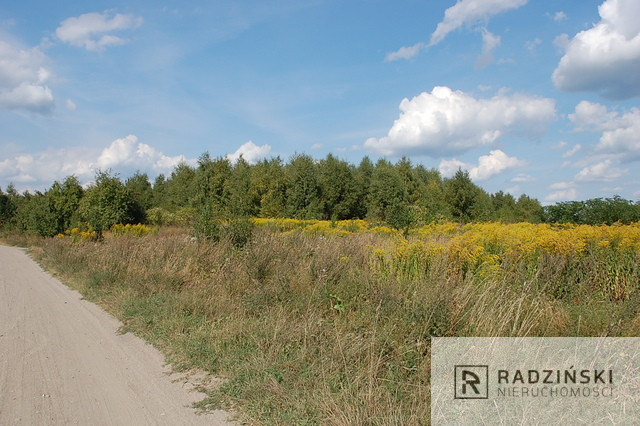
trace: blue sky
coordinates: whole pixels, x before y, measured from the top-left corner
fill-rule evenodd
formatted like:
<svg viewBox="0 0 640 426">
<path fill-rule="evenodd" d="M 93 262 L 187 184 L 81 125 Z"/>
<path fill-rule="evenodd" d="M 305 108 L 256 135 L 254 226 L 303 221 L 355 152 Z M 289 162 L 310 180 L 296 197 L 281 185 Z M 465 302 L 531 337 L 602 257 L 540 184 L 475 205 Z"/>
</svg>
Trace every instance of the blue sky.
<svg viewBox="0 0 640 426">
<path fill-rule="evenodd" d="M 235 159 L 241 154 L 250 161 L 279 155 L 284 161 L 299 152 L 323 159 L 329 152 L 357 164 L 364 155 L 396 161 L 403 156 L 449 175 L 462 166 L 486 190 L 532 195 L 544 203 L 618 195 L 635 200 L 640 198 L 640 7 L 638 0 L 592 0 L 328 1 L 123 1 L 61 2 L 4 0 L 0 10 L 0 189 L 12 182 L 19 189 L 42 190 L 71 173 L 90 183 L 97 169 L 111 169 L 125 177 L 139 170 L 154 176 L 170 172 L 179 161 L 194 162 L 203 152 Z"/>
</svg>

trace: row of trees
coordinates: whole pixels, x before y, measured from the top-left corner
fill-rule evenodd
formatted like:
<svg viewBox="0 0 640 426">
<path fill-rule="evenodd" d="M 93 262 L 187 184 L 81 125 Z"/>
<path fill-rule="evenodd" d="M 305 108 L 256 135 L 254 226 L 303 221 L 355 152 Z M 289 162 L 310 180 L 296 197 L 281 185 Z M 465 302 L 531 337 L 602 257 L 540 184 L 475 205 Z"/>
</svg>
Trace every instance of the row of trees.
<svg viewBox="0 0 640 426">
<path fill-rule="evenodd" d="M 234 165 L 225 158 L 213 158 L 204 153 L 195 168 L 183 163 L 177 166 L 169 176 L 159 175 L 152 185 L 146 174 L 137 173 L 124 181 L 108 172 L 97 172 L 95 183 L 84 190 L 75 176 L 68 177 L 62 183 L 56 182 L 45 192 L 18 194 L 11 185 L 4 194 L 0 189 L 0 223 L 46 236 L 55 235 L 80 222 L 86 222 L 100 232 L 116 223 L 143 223 L 147 221 L 159 221 L 159 212 L 187 212 L 186 216 L 192 219 L 205 218 L 223 219 L 249 217 L 287 217 L 303 219 L 329 219 L 336 220 L 362 218 L 385 223 L 400 229 L 440 220 L 450 220 L 462 222 L 493 220 L 508 222 L 570 221 L 579 223 L 629 221 L 638 220 L 639 206 L 620 198 L 586 201 L 577 210 L 573 204 L 563 203 L 543 209 L 537 200 L 524 195 L 517 198 L 502 192 L 489 194 L 471 181 L 468 173 L 460 170 L 451 178 L 443 178 L 437 170 L 413 164 L 406 157 L 394 164 L 382 158 L 374 164 L 367 156 L 357 166 L 330 155 L 318 161 L 307 155 L 295 155 L 287 164 L 279 158 L 266 159 L 252 165 L 240 158 Z M 593 213 L 594 210 L 606 211 L 608 216 Z M 606 207 L 615 204 L 616 210 Z"/>
</svg>

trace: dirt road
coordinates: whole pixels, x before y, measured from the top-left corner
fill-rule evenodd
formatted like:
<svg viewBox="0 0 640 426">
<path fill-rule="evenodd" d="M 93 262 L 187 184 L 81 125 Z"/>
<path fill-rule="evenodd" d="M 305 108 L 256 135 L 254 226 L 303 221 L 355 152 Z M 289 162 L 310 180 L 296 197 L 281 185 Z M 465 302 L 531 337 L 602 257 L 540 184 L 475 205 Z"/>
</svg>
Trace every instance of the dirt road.
<svg viewBox="0 0 640 426">
<path fill-rule="evenodd" d="M 173 375 L 169 375 L 162 356 L 157 350 L 131 334 L 120 335 L 116 332 L 122 324 L 95 305 L 81 299 L 79 293 L 72 291 L 46 273 L 19 248 L 0 246 L 0 425 L 145 425 L 149 424 L 168 425 L 226 424 L 227 413 L 221 412 L 199 415 L 189 405 L 203 397 Z"/>
</svg>

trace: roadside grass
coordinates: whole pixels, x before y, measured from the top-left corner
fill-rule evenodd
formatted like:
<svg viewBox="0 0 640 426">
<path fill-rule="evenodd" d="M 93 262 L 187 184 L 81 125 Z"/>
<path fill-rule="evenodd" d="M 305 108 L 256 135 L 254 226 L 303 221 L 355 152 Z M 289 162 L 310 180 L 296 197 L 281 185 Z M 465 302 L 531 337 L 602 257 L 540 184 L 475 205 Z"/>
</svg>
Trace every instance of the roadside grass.
<svg viewBox="0 0 640 426">
<path fill-rule="evenodd" d="M 593 230 L 581 230 L 586 242 L 583 251 L 576 251 L 570 244 L 577 234 L 543 234 L 514 228 L 519 233 L 509 247 L 500 245 L 503 237 L 489 238 L 492 233 L 507 232 L 495 224 L 462 230 L 459 226 L 424 230 L 406 238 L 394 232 L 308 232 L 257 226 L 247 244 L 239 248 L 230 241 L 191 240 L 183 229 L 162 229 L 146 236 L 108 236 L 102 242 L 84 241 L 74 242 L 66 238 L 28 239 L 34 257 L 90 300 L 99 303 L 125 323 L 123 329 L 144 337 L 167 354 L 169 362 L 178 370 L 197 367 L 226 380 L 197 405 L 202 408 L 225 408 L 237 411 L 239 420 L 250 424 L 369 424 L 394 425 L 429 424 L 430 336 L 637 336 L 640 331 L 640 260 L 636 246 L 607 245 Z M 527 239 L 540 240 L 532 250 Z"/>
</svg>

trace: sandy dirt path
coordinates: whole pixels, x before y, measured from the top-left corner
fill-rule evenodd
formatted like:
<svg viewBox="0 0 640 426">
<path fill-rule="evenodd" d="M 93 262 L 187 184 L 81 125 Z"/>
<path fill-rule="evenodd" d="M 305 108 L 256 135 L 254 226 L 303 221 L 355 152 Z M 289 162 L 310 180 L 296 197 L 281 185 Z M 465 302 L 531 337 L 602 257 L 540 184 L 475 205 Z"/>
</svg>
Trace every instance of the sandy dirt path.
<svg viewBox="0 0 640 426">
<path fill-rule="evenodd" d="M 199 416 L 190 405 L 204 396 L 192 390 L 189 384 L 169 374 L 162 355 L 150 345 L 130 334 L 119 335 L 117 331 L 122 324 L 97 306 L 82 299 L 79 293 L 71 290 L 43 271 L 22 249 L 0 246 L 0 425 L 192 425 L 226 425 L 227 414 L 221 411 Z"/>
</svg>

